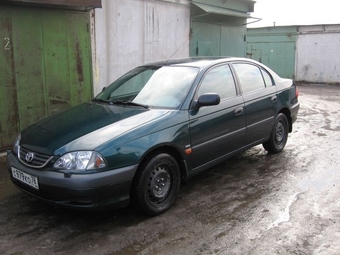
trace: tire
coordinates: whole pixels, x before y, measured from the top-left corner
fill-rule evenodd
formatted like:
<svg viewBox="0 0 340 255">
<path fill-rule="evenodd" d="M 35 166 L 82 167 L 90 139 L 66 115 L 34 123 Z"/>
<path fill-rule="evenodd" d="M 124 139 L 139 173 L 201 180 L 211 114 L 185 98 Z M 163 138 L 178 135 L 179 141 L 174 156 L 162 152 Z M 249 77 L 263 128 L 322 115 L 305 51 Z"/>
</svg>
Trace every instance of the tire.
<svg viewBox="0 0 340 255">
<path fill-rule="evenodd" d="M 156 216 L 168 210 L 175 202 L 180 186 L 180 170 L 176 160 L 171 155 L 164 153 L 160 153 L 152 156 L 143 163 L 138 171 L 133 183 L 132 192 L 132 202 L 137 209 L 150 216 Z"/>
<path fill-rule="evenodd" d="M 288 122 L 287 118 L 284 113 L 279 113 L 276 118 L 275 121 L 269 140 L 264 143 L 263 142 L 263 147 L 270 153 L 276 153 L 281 152 L 284 148 L 286 144 L 288 137 Z"/>
</svg>

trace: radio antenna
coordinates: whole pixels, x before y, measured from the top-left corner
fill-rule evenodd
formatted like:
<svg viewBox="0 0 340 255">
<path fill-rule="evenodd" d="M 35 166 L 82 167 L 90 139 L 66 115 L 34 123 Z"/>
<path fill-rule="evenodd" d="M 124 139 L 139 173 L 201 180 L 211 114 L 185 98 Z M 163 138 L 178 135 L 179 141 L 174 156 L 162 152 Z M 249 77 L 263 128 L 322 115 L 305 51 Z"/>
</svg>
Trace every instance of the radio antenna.
<svg viewBox="0 0 340 255">
<path fill-rule="evenodd" d="M 192 32 L 188 39 L 177 48 L 174 53 L 170 56 L 166 62 L 167 65 L 169 61 L 187 42 L 191 40 L 194 35 L 201 29 L 199 27 L 193 34 Z"/>
</svg>

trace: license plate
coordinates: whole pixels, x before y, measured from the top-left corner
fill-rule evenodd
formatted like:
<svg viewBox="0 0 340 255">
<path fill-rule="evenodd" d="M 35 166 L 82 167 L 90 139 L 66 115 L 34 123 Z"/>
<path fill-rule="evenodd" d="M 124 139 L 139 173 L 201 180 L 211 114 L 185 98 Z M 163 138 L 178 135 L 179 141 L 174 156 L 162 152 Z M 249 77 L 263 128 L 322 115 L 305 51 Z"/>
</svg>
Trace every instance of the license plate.
<svg viewBox="0 0 340 255">
<path fill-rule="evenodd" d="M 12 172 L 12 176 L 16 179 L 38 190 L 39 190 L 39 186 L 38 179 L 37 177 L 26 173 L 13 167 L 11 168 Z"/>
</svg>

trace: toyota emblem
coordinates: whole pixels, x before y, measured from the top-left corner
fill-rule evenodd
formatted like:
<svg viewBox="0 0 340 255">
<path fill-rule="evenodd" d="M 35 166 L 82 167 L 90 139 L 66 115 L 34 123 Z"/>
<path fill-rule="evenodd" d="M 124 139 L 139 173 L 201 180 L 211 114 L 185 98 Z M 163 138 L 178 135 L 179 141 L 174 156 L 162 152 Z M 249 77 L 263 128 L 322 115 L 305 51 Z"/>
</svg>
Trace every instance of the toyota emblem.
<svg viewBox="0 0 340 255">
<path fill-rule="evenodd" d="M 34 158 L 34 153 L 30 152 L 28 152 L 25 157 L 25 159 L 27 162 L 31 162 Z"/>
</svg>

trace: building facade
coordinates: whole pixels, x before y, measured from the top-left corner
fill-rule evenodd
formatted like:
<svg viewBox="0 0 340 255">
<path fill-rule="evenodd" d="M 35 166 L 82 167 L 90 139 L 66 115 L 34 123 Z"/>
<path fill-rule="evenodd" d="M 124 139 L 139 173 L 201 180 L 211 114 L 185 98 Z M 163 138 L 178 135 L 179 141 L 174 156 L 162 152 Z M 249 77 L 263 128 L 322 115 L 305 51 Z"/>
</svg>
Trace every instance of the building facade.
<svg viewBox="0 0 340 255">
<path fill-rule="evenodd" d="M 246 27 L 248 20 L 252 19 L 250 13 L 254 11 L 254 7 L 255 1 L 243 0 L 227 0 L 229 1 L 213 0 L 209 1 L 205 0 L 193 0 L 191 7 L 191 25 L 190 30 L 191 34 L 190 47 L 190 56 L 232 56 L 245 57 L 246 53 L 247 31 Z"/>
<path fill-rule="evenodd" d="M 282 77 L 291 78 L 298 82 L 315 83 L 340 83 L 340 61 L 338 57 L 340 53 L 340 24 L 333 24 L 331 25 L 312 25 L 275 27 L 253 28 L 248 29 L 247 57 L 257 60 L 267 65 L 275 71 Z"/>
</svg>

